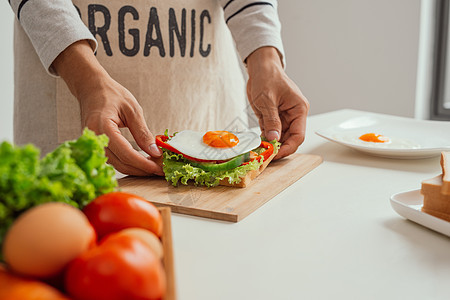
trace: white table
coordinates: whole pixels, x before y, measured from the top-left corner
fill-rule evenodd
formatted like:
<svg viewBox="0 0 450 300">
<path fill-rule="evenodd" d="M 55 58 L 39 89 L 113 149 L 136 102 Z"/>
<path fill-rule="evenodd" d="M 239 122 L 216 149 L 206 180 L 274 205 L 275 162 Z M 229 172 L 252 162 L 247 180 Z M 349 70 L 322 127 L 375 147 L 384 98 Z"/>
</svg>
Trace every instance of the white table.
<svg viewBox="0 0 450 300">
<path fill-rule="evenodd" d="M 173 214 L 172 218 L 178 299 L 198 300 L 225 299 L 443 299 L 450 299 L 450 239 L 401 217 L 391 208 L 389 201 L 391 195 L 398 192 L 420 188 L 421 181 L 441 173 L 439 157 L 419 160 L 397 160 L 370 156 L 327 141 L 313 133 L 317 129 L 327 127 L 357 115 L 357 111 L 343 110 L 309 117 L 306 140 L 298 152 L 321 155 L 325 161 L 321 165 L 237 224 Z"/>
</svg>

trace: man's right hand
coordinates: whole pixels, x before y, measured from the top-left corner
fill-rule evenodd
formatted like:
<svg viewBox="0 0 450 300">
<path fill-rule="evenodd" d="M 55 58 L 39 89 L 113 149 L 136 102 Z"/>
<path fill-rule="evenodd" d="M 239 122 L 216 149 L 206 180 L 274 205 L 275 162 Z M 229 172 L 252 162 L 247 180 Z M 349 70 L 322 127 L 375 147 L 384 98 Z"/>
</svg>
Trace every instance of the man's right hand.
<svg viewBox="0 0 450 300">
<path fill-rule="evenodd" d="M 72 93 L 78 100 L 80 105 L 82 124 L 98 134 L 106 134 L 110 140 L 106 153 L 108 160 L 119 172 L 130 175 L 144 176 L 154 174 L 163 176 L 161 157 L 161 152 L 155 144 L 155 140 L 145 121 L 141 107 L 133 95 L 125 88 L 113 79 L 109 75 L 99 63 L 87 41 L 79 41 L 66 48 L 55 60 L 52 65 L 55 70 L 64 80 Z M 135 150 L 122 134 L 118 128 L 128 127 L 136 142 L 143 151 L 147 153 L 150 157 L 145 157 Z"/>
</svg>

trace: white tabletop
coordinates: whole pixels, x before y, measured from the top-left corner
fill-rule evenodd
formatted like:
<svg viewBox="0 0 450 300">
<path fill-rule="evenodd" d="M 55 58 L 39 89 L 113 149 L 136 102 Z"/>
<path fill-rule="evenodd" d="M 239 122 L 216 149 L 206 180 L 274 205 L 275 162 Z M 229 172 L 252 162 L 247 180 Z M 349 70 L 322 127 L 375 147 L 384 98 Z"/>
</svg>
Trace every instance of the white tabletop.
<svg viewBox="0 0 450 300">
<path fill-rule="evenodd" d="M 179 299 L 340 299 L 450 299 L 450 239 L 401 217 L 391 208 L 389 201 L 391 194 L 419 188 L 421 181 L 441 173 L 439 157 L 416 160 L 402 160 L 373 157 L 330 142 L 314 134 L 315 130 L 335 124 L 360 114 L 358 111 L 343 110 L 309 117 L 306 140 L 298 152 L 321 155 L 324 161 L 321 165 L 247 217 L 238 223 L 228 223 L 176 214 L 172 214 L 177 292 Z"/>
</svg>

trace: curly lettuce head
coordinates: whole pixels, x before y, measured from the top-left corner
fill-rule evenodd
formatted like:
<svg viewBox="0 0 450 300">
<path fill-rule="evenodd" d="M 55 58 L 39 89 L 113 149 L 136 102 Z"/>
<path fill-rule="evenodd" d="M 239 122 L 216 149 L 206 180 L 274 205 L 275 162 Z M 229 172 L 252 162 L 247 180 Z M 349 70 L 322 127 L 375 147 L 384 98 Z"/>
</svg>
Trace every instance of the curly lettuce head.
<svg viewBox="0 0 450 300">
<path fill-rule="evenodd" d="M 114 190 L 117 185 L 114 168 L 106 164 L 107 160 L 104 149 L 108 143 L 108 138 L 104 135 L 96 136 L 94 132 L 85 129 L 79 139 L 66 142 L 40 160 L 40 151 L 33 144 L 20 147 L 6 142 L 0 143 L 0 245 L 6 231 L 17 216 L 27 209 L 45 202 L 65 202 L 75 207 L 82 208 L 97 196 Z"/>
</svg>

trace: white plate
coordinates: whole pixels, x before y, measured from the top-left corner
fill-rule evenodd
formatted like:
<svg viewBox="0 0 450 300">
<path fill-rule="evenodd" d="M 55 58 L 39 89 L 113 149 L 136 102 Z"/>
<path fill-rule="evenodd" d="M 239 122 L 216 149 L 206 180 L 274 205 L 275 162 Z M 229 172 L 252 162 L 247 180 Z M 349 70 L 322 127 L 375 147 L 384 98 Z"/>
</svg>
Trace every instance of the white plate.
<svg viewBox="0 0 450 300">
<path fill-rule="evenodd" d="M 391 196 L 390 202 L 393 209 L 400 215 L 414 222 L 438 232 L 448 236 L 450 236 L 450 222 L 443 220 L 428 214 L 421 211 L 423 204 L 423 197 L 420 192 L 420 190 L 414 190 L 406 192 L 398 193 Z"/>
<path fill-rule="evenodd" d="M 431 157 L 439 155 L 443 151 L 450 151 L 450 122 L 442 121 L 427 121 L 381 114 L 371 113 L 364 113 L 362 116 L 349 119 L 333 126 L 315 131 L 318 135 L 329 140 L 365 153 L 377 156 L 393 158 L 408 159 L 414 159 Z M 387 144 L 366 142 L 360 141 L 358 137 L 366 133 L 374 133 L 381 134 L 390 138 L 392 142 Z"/>
</svg>

